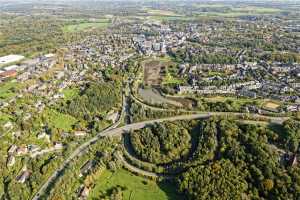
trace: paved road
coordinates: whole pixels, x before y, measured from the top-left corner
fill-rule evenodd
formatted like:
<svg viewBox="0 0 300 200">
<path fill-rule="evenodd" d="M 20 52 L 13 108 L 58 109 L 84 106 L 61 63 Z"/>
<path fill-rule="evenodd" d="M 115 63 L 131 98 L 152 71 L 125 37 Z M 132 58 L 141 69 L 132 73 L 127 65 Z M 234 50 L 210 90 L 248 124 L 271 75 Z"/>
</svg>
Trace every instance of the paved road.
<svg viewBox="0 0 300 200">
<path fill-rule="evenodd" d="M 39 200 L 41 194 L 44 194 L 49 187 L 53 181 L 55 181 L 67 166 L 78 156 L 86 149 L 91 145 L 98 141 L 100 139 L 104 137 L 108 137 L 117 136 L 125 132 L 136 130 L 143 128 L 149 124 L 158 123 L 168 121 L 186 120 L 199 119 L 205 119 L 211 116 L 227 116 L 225 115 L 233 116 L 231 115 L 238 116 L 250 116 L 254 118 L 264 117 L 274 123 L 281 123 L 288 118 L 283 118 L 263 116 L 257 114 L 235 113 L 210 112 L 210 113 L 193 114 L 189 115 L 183 115 L 165 118 L 146 121 L 127 125 L 117 128 L 116 127 L 120 124 L 121 120 L 120 120 L 115 124 L 107 129 L 101 132 L 94 137 L 89 140 L 81 145 L 62 163 L 61 167 L 54 172 L 43 185 L 38 192 L 32 199 L 35 200 Z M 121 116 L 123 114 L 125 109 L 123 109 Z"/>
<path fill-rule="evenodd" d="M 117 156 L 118 160 L 121 161 L 121 162 L 125 168 L 132 172 L 148 177 L 155 178 L 159 178 L 161 177 L 167 179 L 171 179 L 175 176 L 171 176 L 160 174 L 158 174 L 156 173 L 143 170 L 132 165 L 126 161 L 121 153 L 118 152 L 116 156 Z"/>
<path fill-rule="evenodd" d="M 41 187 L 37 193 L 33 196 L 32 200 L 39 200 L 41 196 L 42 195 L 47 191 L 52 183 L 58 178 L 63 171 L 71 162 L 74 159 L 82 153 L 86 149 L 91 145 L 93 144 L 102 137 L 103 133 L 110 132 L 108 131 L 113 130 L 120 125 L 125 114 L 126 110 L 126 99 L 124 95 L 122 97 L 122 110 L 120 115 L 119 118 L 116 123 L 105 129 L 94 137 L 81 145 L 76 149 L 73 152 L 62 164 L 47 180 Z"/>
</svg>

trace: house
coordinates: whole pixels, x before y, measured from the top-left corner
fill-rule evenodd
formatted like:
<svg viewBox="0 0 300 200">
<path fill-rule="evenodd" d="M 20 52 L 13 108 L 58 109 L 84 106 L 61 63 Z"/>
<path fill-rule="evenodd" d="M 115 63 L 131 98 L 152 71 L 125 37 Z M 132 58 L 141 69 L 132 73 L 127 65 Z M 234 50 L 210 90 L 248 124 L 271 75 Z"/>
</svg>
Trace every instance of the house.
<svg viewBox="0 0 300 200">
<path fill-rule="evenodd" d="M 18 147 L 16 153 L 18 155 L 23 155 L 28 153 L 28 149 L 26 145 L 25 147 Z"/>
<path fill-rule="evenodd" d="M 88 161 L 82 166 L 80 170 L 80 175 L 78 176 L 82 177 L 84 175 L 89 173 L 95 165 L 96 164 L 94 160 L 90 160 Z"/>
<path fill-rule="evenodd" d="M 82 186 L 81 188 L 78 196 L 80 200 L 84 200 L 87 199 L 88 196 L 90 191 L 90 188 L 86 186 Z"/>
<path fill-rule="evenodd" d="M 21 131 L 19 130 L 11 133 L 13 137 L 17 138 L 21 136 Z"/>
<path fill-rule="evenodd" d="M 56 55 L 51 53 L 49 54 L 44 55 L 45 58 L 51 58 L 55 56 Z"/>
<path fill-rule="evenodd" d="M 237 95 L 253 98 L 257 98 L 257 96 L 256 92 L 250 91 L 246 89 L 242 89 L 236 93 L 239 94 Z"/>
<path fill-rule="evenodd" d="M 16 181 L 20 183 L 23 183 L 30 177 L 31 173 L 30 171 L 26 170 L 24 171 L 22 171 L 21 174 L 16 177 Z"/>
<path fill-rule="evenodd" d="M 54 148 L 57 149 L 63 149 L 63 147 L 64 147 L 62 143 L 55 142 L 54 144 Z"/>
<path fill-rule="evenodd" d="M 13 128 L 13 126 L 12 122 L 8 122 L 6 123 L 5 123 L 3 127 L 6 129 L 8 129 L 8 130 Z"/>
<path fill-rule="evenodd" d="M 76 137 L 82 137 L 87 135 L 87 132 L 85 131 L 75 131 L 74 134 Z"/>
<path fill-rule="evenodd" d="M 14 165 L 15 163 L 15 157 L 11 155 L 9 155 L 7 159 L 7 164 L 6 162 L 7 167 L 10 167 Z"/>
<path fill-rule="evenodd" d="M 286 108 L 287 111 L 290 112 L 295 112 L 300 111 L 300 105 L 288 105 Z"/>
<path fill-rule="evenodd" d="M 12 66 L 5 67 L 4 70 L 6 71 L 15 70 L 16 70 L 20 67 L 17 65 L 10 65 Z"/>
<path fill-rule="evenodd" d="M 5 79 L 6 78 L 15 77 L 17 75 L 17 71 L 15 70 L 11 70 L 7 71 L 0 73 L 0 78 Z"/>
<path fill-rule="evenodd" d="M 108 113 L 108 114 L 106 118 L 108 120 L 113 122 L 114 123 L 118 120 L 119 114 L 118 112 L 112 112 Z"/>
<path fill-rule="evenodd" d="M 38 139 L 42 139 L 46 137 L 46 135 L 47 135 L 45 131 L 43 131 L 37 135 L 37 136 Z"/>
<path fill-rule="evenodd" d="M 61 71 L 57 72 L 57 74 L 55 76 L 56 79 L 62 79 L 63 78 L 65 74 L 64 71 Z"/>
<path fill-rule="evenodd" d="M 38 145 L 30 144 L 32 145 L 28 145 L 28 151 L 32 153 L 36 152 L 40 150 L 40 147 Z"/>
<path fill-rule="evenodd" d="M 8 154 L 14 154 L 16 151 L 18 147 L 14 144 L 13 145 L 12 144 L 8 150 Z"/>
</svg>

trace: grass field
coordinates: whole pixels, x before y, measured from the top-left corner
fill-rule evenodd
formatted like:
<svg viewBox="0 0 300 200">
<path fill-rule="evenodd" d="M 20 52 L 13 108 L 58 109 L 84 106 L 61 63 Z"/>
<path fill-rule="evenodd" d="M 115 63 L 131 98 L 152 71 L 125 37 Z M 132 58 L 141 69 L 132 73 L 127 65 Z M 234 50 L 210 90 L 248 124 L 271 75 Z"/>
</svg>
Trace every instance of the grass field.
<svg viewBox="0 0 300 200">
<path fill-rule="evenodd" d="M 227 11 L 223 12 L 212 11 L 204 12 L 199 12 L 199 16 L 208 16 L 227 17 L 236 17 L 252 15 L 264 15 L 278 13 L 282 10 L 279 9 L 271 8 L 257 7 L 251 6 L 247 6 L 249 7 L 243 7 L 231 8 Z M 214 7 L 215 8 L 222 8 L 221 5 L 217 5 L 219 6 Z M 212 5 L 208 7 L 211 8 L 213 7 Z M 226 7 L 225 5 L 224 8 Z M 205 7 L 204 5 L 203 7 Z"/>
<path fill-rule="evenodd" d="M 17 94 L 13 91 L 12 91 L 15 87 L 15 89 L 19 88 L 20 84 L 19 83 L 10 81 L 11 82 L 6 82 L 2 84 L 0 84 L 0 99 L 5 99 L 10 98 L 16 95 Z"/>
<path fill-rule="evenodd" d="M 177 79 L 179 78 L 174 77 L 169 73 L 168 72 L 162 82 L 162 84 L 182 84 L 184 81 L 181 79 Z"/>
<path fill-rule="evenodd" d="M 68 88 L 64 90 L 63 89 L 64 98 L 66 100 L 70 100 L 77 96 L 79 93 L 79 89 L 77 88 Z"/>
<path fill-rule="evenodd" d="M 148 19 L 160 21 L 165 20 L 192 20 L 192 18 L 184 16 L 184 15 L 179 14 L 172 11 L 166 10 L 162 10 L 148 9 L 146 8 L 145 10 L 149 16 L 146 18 Z"/>
<path fill-rule="evenodd" d="M 81 22 L 77 24 L 68 25 L 63 28 L 63 31 L 66 32 L 78 32 L 92 29 L 105 28 L 109 25 L 110 21 L 107 19 L 102 19 L 94 22 Z"/>
<path fill-rule="evenodd" d="M 102 173 L 99 177 L 95 187 L 91 192 L 89 196 L 88 200 L 100 199 L 101 194 L 104 194 L 114 187 L 119 186 L 126 188 L 123 192 L 124 197 L 123 200 L 166 200 L 170 199 L 174 200 L 179 199 L 183 199 L 181 196 L 177 195 L 175 189 L 171 185 L 165 184 L 158 184 L 155 182 L 142 177 L 137 176 L 132 174 L 124 169 L 121 169 L 113 173 L 107 170 Z"/>
<path fill-rule="evenodd" d="M 73 117 L 72 116 L 61 113 L 58 112 L 52 109 L 45 109 L 43 114 L 47 117 L 47 122 L 48 122 L 50 126 L 62 129 L 66 131 L 70 131 L 72 128 L 72 126 L 77 120 Z"/>
<path fill-rule="evenodd" d="M 259 14 L 269 14 L 276 13 L 281 11 L 280 9 L 270 8 L 258 7 L 250 6 L 246 6 L 248 7 L 232 8 L 233 11 L 238 12 L 245 12 Z"/>
</svg>

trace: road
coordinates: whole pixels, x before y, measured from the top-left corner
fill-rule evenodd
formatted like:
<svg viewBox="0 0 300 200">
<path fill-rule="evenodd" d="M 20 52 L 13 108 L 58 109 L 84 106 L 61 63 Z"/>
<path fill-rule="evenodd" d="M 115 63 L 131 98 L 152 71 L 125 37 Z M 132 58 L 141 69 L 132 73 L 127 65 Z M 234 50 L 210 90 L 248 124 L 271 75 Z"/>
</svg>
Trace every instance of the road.
<svg viewBox="0 0 300 200">
<path fill-rule="evenodd" d="M 116 156 L 117 156 L 118 160 L 122 163 L 124 167 L 130 171 L 146 177 L 155 178 L 159 178 L 161 177 L 165 179 L 172 179 L 174 176 L 173 177 L 171 176 L 160 174 L 159 174 L 152 172 L 146 171 L 136 167 L 127 162 L 121 154 L 119 151 Z"/>
<path fill-rule="evenodd" d="M 64 161 L 60 167 L 60 168 L 55 171 L 54 172 L 41 187 L 37 193 L 33 196 L 32 200 L 39 200 L 42 194 L 44 194 L 51 184 L 53 182 L 58 178 L 63 171 L 72 161 L 74 159 L 83 152 L 87 148 L 91 145 L 93 144 L 102 137 L 103 133 L 110 132 L 108 131 L 113 130 L 120 125 L 125 114 L 126 110 L 126 105 L 127 107 L 125 95 L 122 95 L 122 109 L 118 119 L 117 122 L 105 129 L 94 137 L 88 141 L 79 146 L 78 148 L 74 150 L 72 154 Z"/>
<path fill-rule="evenodd" d="M 49 187 L 60 175 L 67 166 L 78 156 L 86 149 L 91 145 L 95 143 L 100 139 L 104 137 L 111 137 L 120 135 L 125 132 L 136 130 L 143 128 L 148 124 L 159 123 L 169 121 L 185 120 L 200 119 L 206 119 L 212 116 L 249 116 L 256 119 L 263 117 L 269 120 L 274 123 L 281 123 L 288 118 L 283 118 L 263 116 L 258 114 L 240 113 L 232 113 L 212 112 L 207 113 L 195 114 L 187 115 L 183 115 L 165 118 L 150 120 L 142 122 L 126 125 L 122 127 L 116 128 L 122 122 L 120 120 L 115 124 L 103 131 L 99 133 L 88 141 L 80 145 L 62 164 L 59 169 L 56 170 L 48 179 L 42 186 L 40 189 L 32 199 L 35 200 L 40 200 L 40 195 L 45 193 Z M 123 106 L 122 113 L 120 116 L 121 119 L 125 112 L 125 106 Z"/>
</svg>

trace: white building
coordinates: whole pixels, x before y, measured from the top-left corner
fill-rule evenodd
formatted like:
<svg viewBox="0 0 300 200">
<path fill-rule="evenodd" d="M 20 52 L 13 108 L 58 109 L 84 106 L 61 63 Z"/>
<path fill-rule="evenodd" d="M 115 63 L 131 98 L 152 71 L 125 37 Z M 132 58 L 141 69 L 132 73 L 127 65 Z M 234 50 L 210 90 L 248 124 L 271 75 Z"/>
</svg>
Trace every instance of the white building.
<svg viewBox="0 0 300 200">
<path fill-rule="evenodd" d="M 15 62 L 19 61 L 25 58 L 24 56 L 20 55 L 10 55 L 6 56 L 0 57 L 0 65 L 4 65 Z"/>
</svg>

